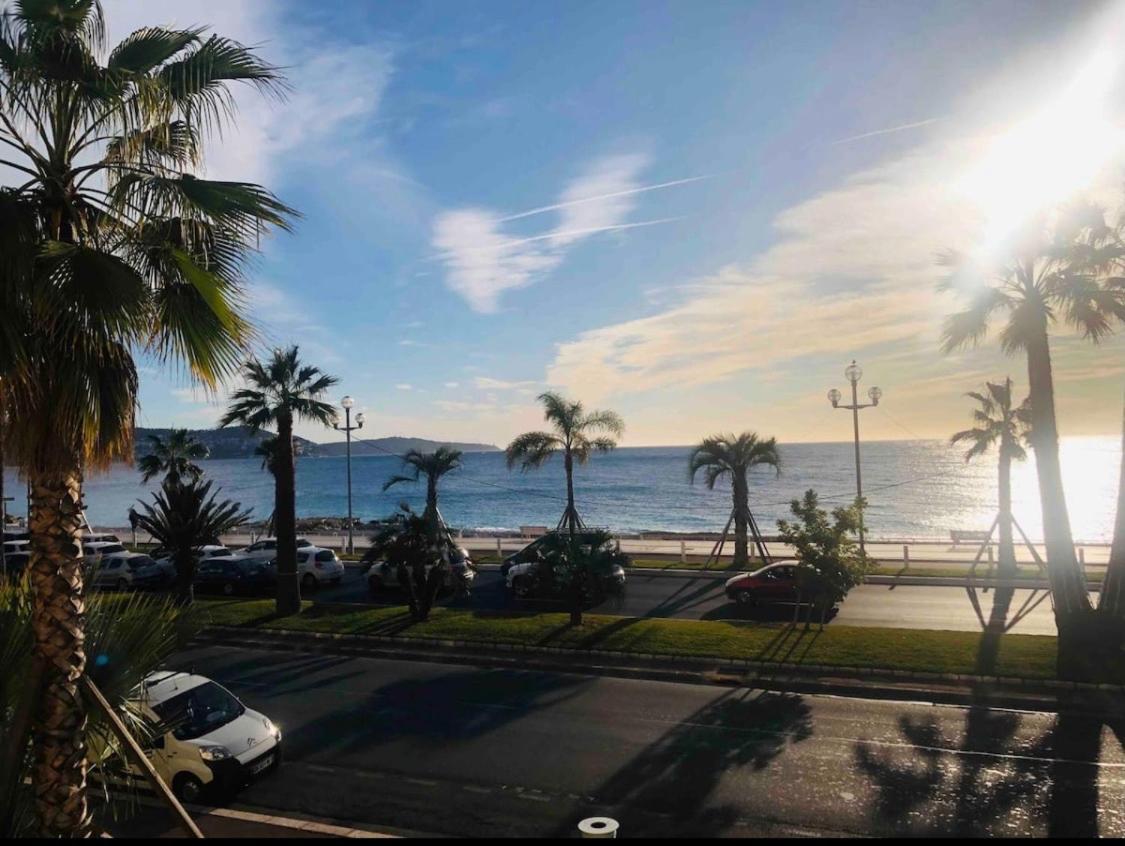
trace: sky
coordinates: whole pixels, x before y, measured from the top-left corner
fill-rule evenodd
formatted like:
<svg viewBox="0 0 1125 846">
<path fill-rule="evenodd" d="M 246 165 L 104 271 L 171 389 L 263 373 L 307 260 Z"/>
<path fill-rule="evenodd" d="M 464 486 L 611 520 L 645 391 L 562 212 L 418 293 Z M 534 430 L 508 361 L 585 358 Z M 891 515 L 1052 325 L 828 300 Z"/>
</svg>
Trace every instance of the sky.
<svg viewBox="0 0 1125 846">
<path fill-rule="evenodd" d="M 542 422 L 535 396 L 548 388 L 623 415 L 625 445 L 686 444 L 716 432 L 754 430 L 785 442 L 848 440 L 852 422 L 824 398 L 854 357 L 865 369 L 860 391 L 878 384 L 884 400 L 862 415 L 864 438 L 945 437 L 970 422 L 965 392 L 1009 374 L 1022 392 L 1027 364 L 1001 355 L 993 337 L 978 350 L 941 354 L 940 323 L 958 302 L 938 289 L 940 250 L 990 250 L 1026 213 L 1080 192 L 1117 213 L 1125 184 L 1121 55 L 1125 8 L 1121 2 L 720 2 L 374 2 L 370 0 L 105 0 L 111 43 L 141 25 L 202 25 L 247 44 L 286 70 L 291 89 L 283 102 L 240 89 L 238 123 L 209 145 L 207 176 L 263 183 L 303 214 L 292 233 L 267 236 L 249 279 L 251 312 L 269 345 L 298 343 L 304 359 L 333 374 L 367 416 L 364 436 L 403 435 L 500 444 Z M 1060 328 L 1053 345 L 1063 435 L 1120 433 L 1125 344 L 1120 334 L 1096 347 Z M 206 397 L 181 373 L 144 361 L 138 425 L 212 426 L 223 411 L 223 397 Z M 307 424 L 297 432 L 320 442 L 341 436 Z"/>
</svg>

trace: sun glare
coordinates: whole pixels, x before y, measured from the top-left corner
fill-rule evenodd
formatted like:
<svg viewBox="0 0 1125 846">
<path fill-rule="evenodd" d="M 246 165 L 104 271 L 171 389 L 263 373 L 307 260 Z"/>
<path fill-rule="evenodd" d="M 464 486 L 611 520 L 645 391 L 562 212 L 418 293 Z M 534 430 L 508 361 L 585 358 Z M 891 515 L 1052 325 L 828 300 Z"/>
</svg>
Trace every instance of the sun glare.
<svg viewBox="0 0 1125 846">
<path fill-rule="evenodd" d="M 986 224 L 984 247 L 986 251 L 999 245 L 1023 222 L 1033 214 L 1090 187 L 1097 176 L 1125 146 L 1125 133 L 1117 115 L 1110 111 L 1111 98 L 1121 69 L 1118 59 L 1108 51 L 1100 51 L 1089 58 L 1066 88 L 1037 112 L 993 137 L 982 157 L 955 185 L 981 213 Z"/>
</svg>

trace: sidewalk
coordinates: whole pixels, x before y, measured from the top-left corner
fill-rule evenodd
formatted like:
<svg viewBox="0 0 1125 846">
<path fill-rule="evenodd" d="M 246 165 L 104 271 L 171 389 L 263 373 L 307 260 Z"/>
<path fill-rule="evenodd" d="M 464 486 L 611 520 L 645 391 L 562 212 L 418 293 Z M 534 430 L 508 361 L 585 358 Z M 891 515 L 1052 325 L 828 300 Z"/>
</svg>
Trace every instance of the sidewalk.
<svg viewBox="0 0 1125 846">
<path fill-rule="evenodd" d="M 186 809 L 202 833 L 207 838 L 271 839 L 277 838 L 395 838 L 408 834 L 355 827 L 343 821 L 330 821 L 297 814 L 290 816 L 280 816 L 268 811 L 187 805 Z M 127 820 L 102 822 L 115 838 L 188 838 L 187 834 L 178 824 L 166 806 L 151 796 L 141 796 L 135 813 Z"/>
</svg>

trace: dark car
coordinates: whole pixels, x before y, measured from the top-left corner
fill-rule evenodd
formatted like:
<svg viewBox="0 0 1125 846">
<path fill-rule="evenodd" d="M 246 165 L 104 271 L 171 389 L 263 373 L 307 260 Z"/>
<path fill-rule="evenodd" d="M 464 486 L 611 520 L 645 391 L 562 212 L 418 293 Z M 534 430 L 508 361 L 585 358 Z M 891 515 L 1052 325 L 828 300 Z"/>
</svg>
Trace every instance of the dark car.
<svg viewBox="0 0 1125 846">
<path fill-rule="evenodd" d="M 29 563 L 30 555 L 27 551 L 22 552 L 14 552 L 5 554 L 4 566 L 8 578 L 12 580 L 18 579 L 26 569 Z"/>
<path fill-rule="evenodd" d="M 812 600 L 818 592 L 814 586 L 807 585 L 799 590 L 797 562 L 789 560 L 771 564 L 751 572 L 737 575 L 727 580 L 724 589 L 729 599 L 747 607 L 760 604 L 785 603 L 789 604 L 796 603 L 799 599 Z"/>
<path fill-rule="evenodd" d="M 227 556 L 205 559 L 198 566 L 194 582 L 195 588 L 201 592 L 214 592 L 226 595 L 265 593 L 275 588 L 277 579 L 276 570 L 270 562 L 236 556 Z"/>
<path fill-rule="evenodd" d="M 550 538 L 561 533 L 555 531 L 551 531 L 535 540 L 520 550 L 505 557 L 500 568 L 501 575 L 506 581 L 509 571 L 513 565 L 539 561 L 541 551 Z M 589 545 L 599 536 L 594 532 L 578 532 L 577 537 L 580 544 Z"/>
</svg>

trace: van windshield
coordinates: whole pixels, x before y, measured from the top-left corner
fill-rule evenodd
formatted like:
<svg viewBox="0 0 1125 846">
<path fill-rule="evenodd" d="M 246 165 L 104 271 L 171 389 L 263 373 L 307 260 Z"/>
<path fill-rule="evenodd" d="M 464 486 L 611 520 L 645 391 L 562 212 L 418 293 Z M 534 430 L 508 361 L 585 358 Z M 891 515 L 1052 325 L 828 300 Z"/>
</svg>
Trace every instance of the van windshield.
<svg viewBox="0 0 1125 846">
<path fill-rule="evenodd" d="M 153 710 L 163 722 L 169 725 L 174 736 L 181 741 L 195 739 L 231 722 L 243 714 L 246 709 L 234 696 L 216 683 L 210 681 L 154 706 Z"/>
</svg>

